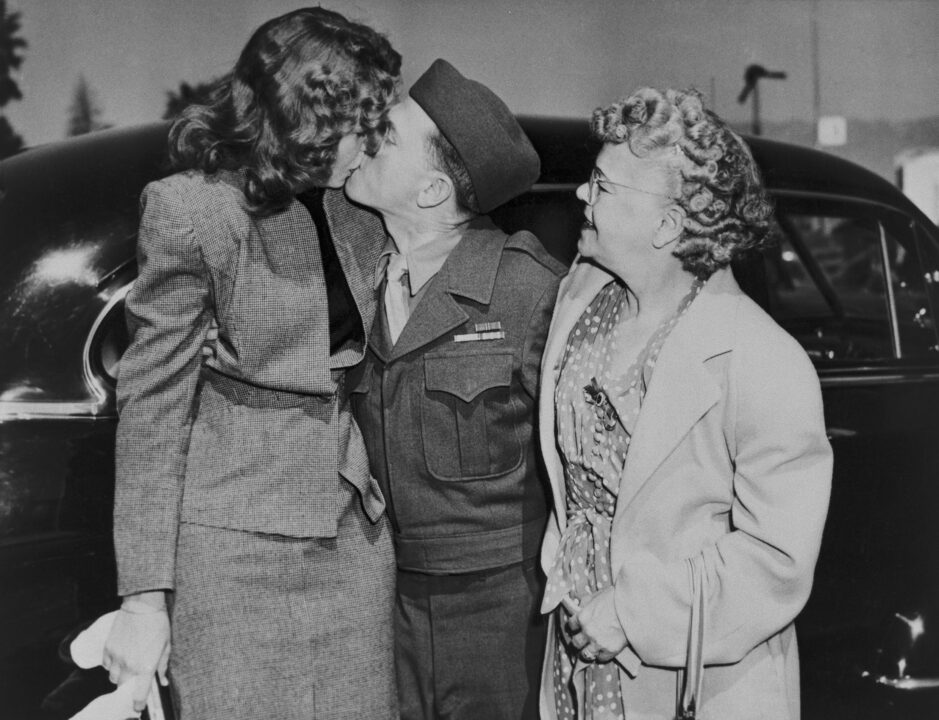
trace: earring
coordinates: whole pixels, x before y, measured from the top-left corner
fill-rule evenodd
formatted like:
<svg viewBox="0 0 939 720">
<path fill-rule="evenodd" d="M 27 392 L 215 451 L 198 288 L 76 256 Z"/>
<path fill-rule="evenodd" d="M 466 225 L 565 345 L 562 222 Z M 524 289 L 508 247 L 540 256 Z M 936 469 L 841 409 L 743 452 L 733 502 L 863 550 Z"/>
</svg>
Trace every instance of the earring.
<svg viewBox="0 0 939 720">
<path fill-rule="evenodd" d="M 660 245 L 657 245 L 654 240 L 651 243 L 652 247 L 657 250 L 663 249 L 677 240 L 679 238 L 676 236 L 671 239 Z"/>
</svg>

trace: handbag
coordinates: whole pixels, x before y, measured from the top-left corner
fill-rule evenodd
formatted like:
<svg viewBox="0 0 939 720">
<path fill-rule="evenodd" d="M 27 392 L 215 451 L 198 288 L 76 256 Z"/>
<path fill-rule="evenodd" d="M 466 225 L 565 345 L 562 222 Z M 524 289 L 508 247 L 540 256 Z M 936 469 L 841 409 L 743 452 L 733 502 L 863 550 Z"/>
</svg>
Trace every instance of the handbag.
<svg viewBox="0 0 939 720">
<path fill-rule="evenodd" d="M 703 651 L 705 636 L 706 597 L 703 571 L 700 567 L 700 556 L 688 560 L 692 589 L 692 598 L 685 668 L 677 673 L 676 694 L 676 720 L 696 720 L 701 698 L 703 679 Z"/>
</svg>

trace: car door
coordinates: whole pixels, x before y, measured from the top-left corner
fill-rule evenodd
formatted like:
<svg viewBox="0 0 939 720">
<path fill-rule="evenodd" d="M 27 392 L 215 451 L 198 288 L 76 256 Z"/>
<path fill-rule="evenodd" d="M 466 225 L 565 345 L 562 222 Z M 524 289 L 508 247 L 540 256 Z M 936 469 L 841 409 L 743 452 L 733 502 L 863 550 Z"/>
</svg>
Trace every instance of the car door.
<svg viewBox="0 0 939 720">
<path fill-rule="evenodd" d="M 832 497 L 812 595 L 797 624 L 802 659 L 803 715 L 808 720 L 837 717 L 892 719 L 936 717 L 939 695 L 931 679 L 939 677 L 936 653 L 937 591 L 939 536 L 934 518 L 939 507 L 939 357 L 934 320 L 933 280 L 938 278 L 934 240 L 907 215 L 882 205 L 839 198 L 782 193 L 777 196 L 775 247 L 764 255 L 765 295 L 761 300 L 777 321 L 800 341 L 816 365 L 823 390 L 827 428 L 835 456 Z"/>
<path fill-rule="evenodd" d="M 111 532 L 116 417 L 113 394 L 113 370 L 127 341 L 122 309 L 127 285 L 133 278 L 139 195 L 145 183 L 166 174 L 166 123 L 104 131 L 31 149 L 0 161 L 0 406 L 0 716 L 28 720 L 70 718 L 97 694 L 111 690 L 106 671 L 80 672 L 60 657 L 62 639 L 117 605 Z"/>
<path fill-rule="evenodd" d="M 106 675 L 89 676 L 93 682 L 71 683 L 72 668 L 60 658 L 59 645 L 74 630 L 117 605 L 111 534 L 111 510 L 113 502 L 113 451 L 116 420 L 108 388 L 101 384 L 97 369 L 86 362 L 93 356 L 86 340 L 98 334 L 95 318 L 110 313 L 105 299 L 77 302 L 68 292 L 43 291 L 40 300 L 47 313 L 32 305 L 23 320 L 33 325 L 44 322 L 43 335 L 57 349 L 48 359 L 58 367 L 53 382 L 46 383 L 40 353 L 30 352 L 29 343 L 11 343 L 7 350 L 8 371 L 15 363 L 23 372 L 8 372 L 0 399 L 0 642 L 0 716 L 28 719 L 68 717 L 98 692 L 109 691 Z M 20 321 L 7 315 L 0 318 L 0 331 L 4 337 L 21 337 L 10 326 Z"/>
</svg>

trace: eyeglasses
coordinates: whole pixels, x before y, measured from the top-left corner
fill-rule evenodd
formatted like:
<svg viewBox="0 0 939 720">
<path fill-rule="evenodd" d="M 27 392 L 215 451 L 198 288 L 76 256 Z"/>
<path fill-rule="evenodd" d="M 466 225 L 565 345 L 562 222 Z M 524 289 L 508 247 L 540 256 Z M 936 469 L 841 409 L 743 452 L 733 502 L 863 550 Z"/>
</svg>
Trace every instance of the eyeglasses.
<svg viewBox="0 0 939 720">
<path fill-rule="evenodd" d="M 600 187 L 601 183 L 620 187 L 649 195 L 675 200 L 673 196 L 646 190 L 610 180 L 603 175 L 599 168 L 594 167 L 591 171 L 588 183 L 588 195 L 587 204 L 592 206 L 599 197 Z"/>
</svg>

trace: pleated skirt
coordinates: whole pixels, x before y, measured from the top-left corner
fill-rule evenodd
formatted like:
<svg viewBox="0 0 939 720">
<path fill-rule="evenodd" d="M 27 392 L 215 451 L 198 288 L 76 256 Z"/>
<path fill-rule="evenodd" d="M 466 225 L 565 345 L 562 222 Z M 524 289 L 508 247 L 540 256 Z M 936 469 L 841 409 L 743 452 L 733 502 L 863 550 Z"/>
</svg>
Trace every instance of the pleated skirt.
<svg viewBox="0 0 939 720">
<path fill-rule="evenodd" d="M 343 482 L 341 492 L 342 511 L 337 538 L 301 539 L 182 523 L 178 540 L 177 584 L 172 611 L 171 681 L 178 720 L 257 720 L 264 717 L 282 720 L 329 720 L 342 718 L 397 719 L 393 649 L 393 619 L 395 566 L 390 528 L 385 516 L 374 526 L 363 513 L 356 491 Z"/>
</svg>

